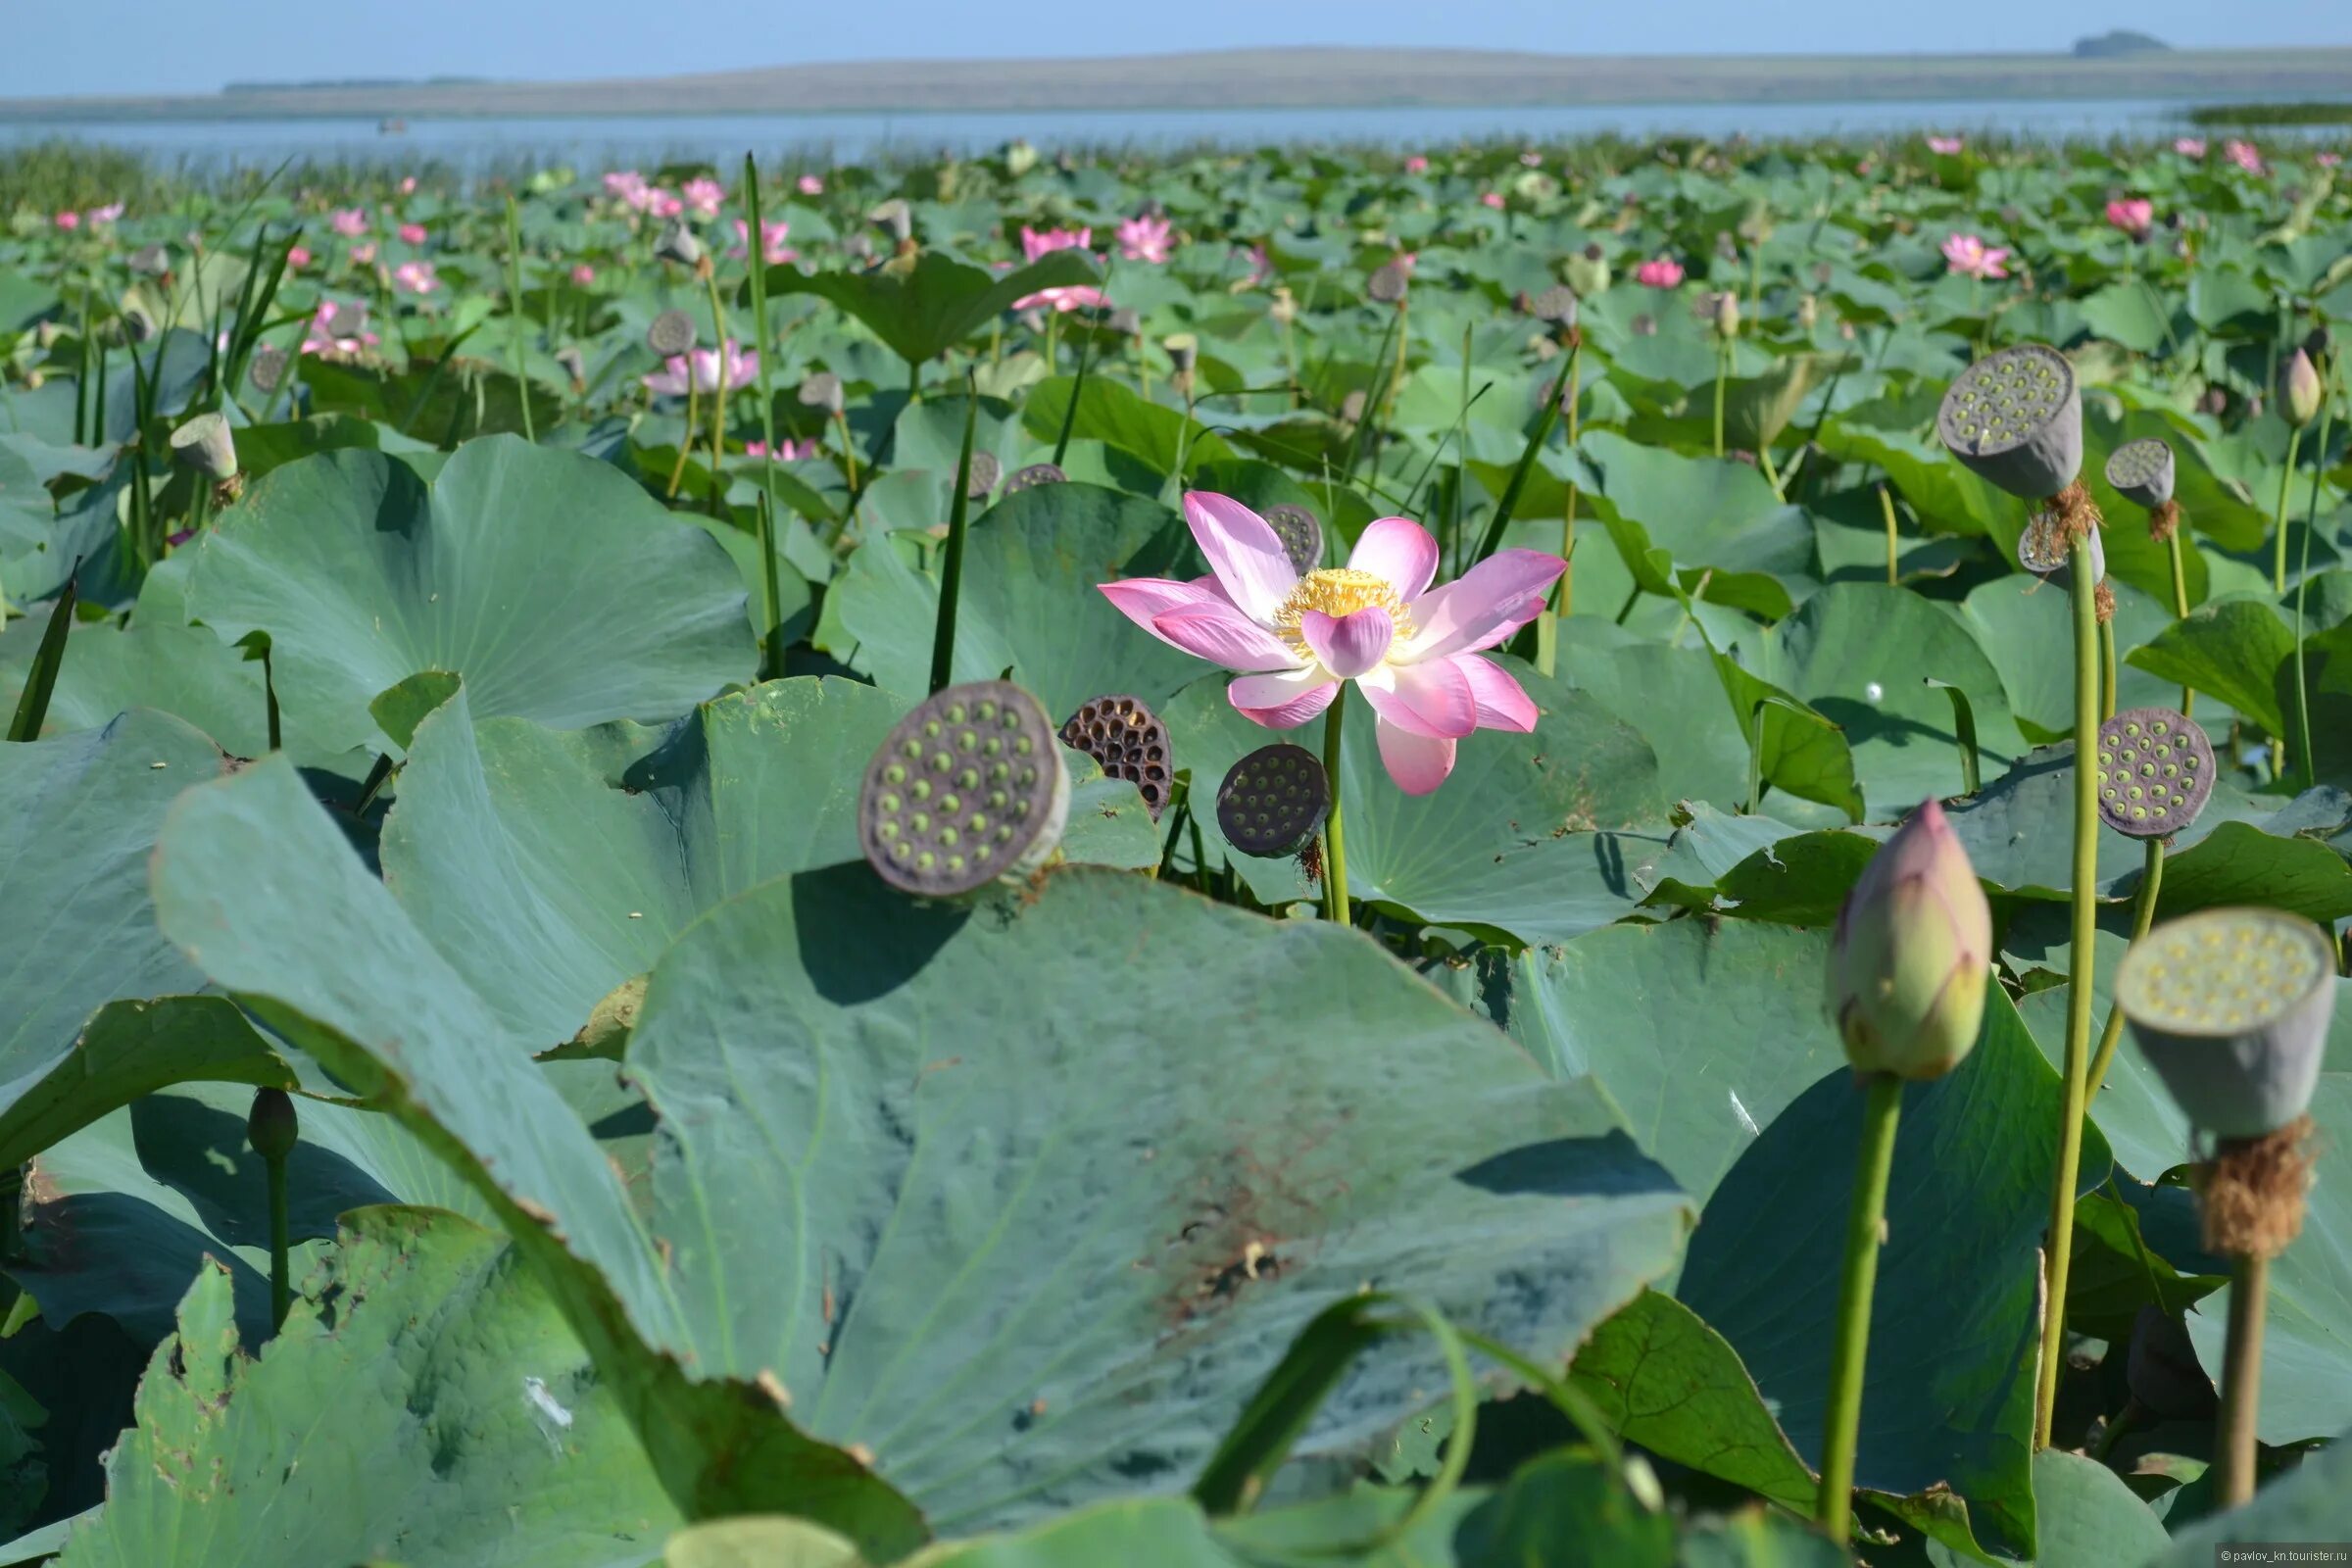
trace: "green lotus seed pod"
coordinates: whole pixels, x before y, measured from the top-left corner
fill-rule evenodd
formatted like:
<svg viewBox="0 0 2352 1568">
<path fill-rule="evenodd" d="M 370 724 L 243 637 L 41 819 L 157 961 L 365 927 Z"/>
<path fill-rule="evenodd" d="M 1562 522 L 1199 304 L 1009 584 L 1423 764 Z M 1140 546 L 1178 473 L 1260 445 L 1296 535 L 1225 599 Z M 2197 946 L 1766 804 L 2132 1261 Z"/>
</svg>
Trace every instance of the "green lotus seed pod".
<svg viewBox="0 0 2352 1568">
<path fill-rule="evenodd" d="M 1130 695 L 1106 695 L 1083 704 L 1063 725 L 1058 735 L 1062 744 L 1091 756 L 1107 776 L 1123 779 L 1136 785 L 1152 820 L 1157 821 L 1167 803 L 1172 782 L 1172 752 L 1167 729 L 1151 709 Z"/>
<path fill-rule="evenodd" d="M 1991 926 L 1989 906 L 1967 855 L 1936 801 L 1930 800 L 1877 852 L 1844 902 L 1837 921 L 1827 972 L 1829 1004 L 1852 1065 L 1858 1072 L 1886 1072 L 1911 1081 L 1939 1077 L 1959 1064 L 1973 1049 L 1981 1026 L 1990 975 Z"/>
<path fill-rule="evenodd" d="M 656 243 L 655 254 L 659 257 L 689 267 L 699 266 L 706 253 L 700 240 L 681 219 L 672 219 L 662 231 Z"/>
<path fill-rule="evenodd" d="M 1295 571 L 1303 577 L 1320 565 L 1323 554 L 1324 539 L 1320 522 L 1312 512 L 1303 507 L 1280 502 L 1265 509 L 1261 516 L 1276 533 Z"/>
<path fill-rule="evenodd" d="M 2267 908 L 2217 906 L 2165 922 L 2130 949 L 2116 974 L 2115 996 L 2144 1054 L 2191 1124 L 2218 1138 L 2256 1138 L 2278 1130 L 2304 1114 L 2317 1084 L 2336 982 L 2332 942 L 2323 929 L 2301 916 Z"/>
<path fill-rule="evenodd" d="M 1536 295 L 1530 303 L 1530 312 L 1539 318 L 1553 322 L 1560 326 L 1572 328 L 1578 324 L 1579 313 L 1579 300 L 1575 291 L 1563 285 L 1555 285 Z"/>
<path fill-rule="evenodd" d="M 248 368 L 248 378 L 253 387 L 264 394 L 273 394 L 283 383 L 290 359 L 286 351 L 273 345 L 264 344 L 255 349 Z"/>
<path fill-rule="evenodd" d="M 868 222 L 898 245 L 904 245 L 911 239 L 912 216 L 910 206 L 902 198 L 892 198 L 876 206 L 867 216 Z"/>
<path fill-rule="evenodd" d="M 1938 409 L 1938 435 L 1955 457 L 1988 482 L 2021 499 L 2037 501 L 2058 495 L 2079 477 L 2082 456 L 2082 433 L 2079 387 L 2071 364 L 2056 350 L 2035 343 L 2003 348 L 1971 365 L 1952 382 Z"/>
<path fill-rule="evenodd" d="M 1233 848 L 1254 857 L 1276 858 L 1297 855 L 1316 836 L 1330 810 L 1330 782 L 1321 762 L 1309 752 L 1298 746 L 1278 743 L 1252 752 L 1237 762 L 1225 777 L 1215 803 L 1219 828 Z"/>
<path fill-rule="evenodd" d="M 127 268 L 133 274 L 149 277 L 160 277 L 170 272 L 172 266 L 170 254 L 166 247 L 159 243 L 151 243 L 135 249 L 127 259 Z"/>
<path fill-rule="evenodd" d="M 829 416 L 843 413 L 846 407 L 845 391 L 838 375 L 828 371 L 817 371 L 804 378 L 796 395 L 803 406 L 820 409 Z"/>
<path fill-rule="evenodd" d="M 683 310 L 671 309 L 661 312 L 654 318 L 647 330 L 647 342 L 654 352 L 666 358 L 686 354 L 693 348 L 697 340 L 697 328 L 693 318 Z"/>
<path fill-rule="evenodd" d="M 2177 464 L 2171 446 L 2159 437 L 2146 437 L 2128 442 L 2118 447 L 2108 461 L 2104 474 L 2109 485 L 2132 502 L 2149 511 L 2173 499 Z"/>
<path fill-rule="evenodd" d="M 223 416 L 216 412 L 197 415 L 180 425 L 170 437 L 170 445 L 176 461 L 217 483 L 234 478 L 238 472 L 238 462 L 232 429 Z"/>
<path fill-rule="evenodd" d="M 283 1090 L 264 1087 L 256 1092 L 249 1114 L 248 1139 L 251 1149 L 266 1159 L 284 1158 L 294 1148 L 299 1138 L 299 1120 L 292 1100 Z"/>
<path fill-rule="evenodd" d="M 1161 345 L 1169 358 L 1172 370 L 1177 375 L 1188 375 L 1196 368 L 1199 355 L 1198 337 L 1191 333 L 1176 333 L 1163 338 Z"/>
<path fill-rule="evenodd" d="M 1007 496 L 1043 485 L 1067 482 L 1067 475 L 1059 466 L 1051 463 L 1038 463 L 1016 470 L 1004 484 L 1004 494 Z"/>
<path fill-rule="evenodd" d="M 907 893 L 938 898 L 966 896 L 1000 879 L 1018 879 L 1041 867 L 1058 845 L 1069 808 L 1070 780 L 1052 726 L 1036 700 L 1011 682 L 999 680 L 948 686 L 901 719 L 868 763 L 860 796 L 859 834 L 864 856 L 886 882 Z"/>
<path fill-rule="evenodd" d="M 1393 260 L 1375 269 L 1368 277 L 1365 291 L 1368 298 L 1376 303 L 1395 304 L 1402 302 L 1406 297 L 1409 287 L 1409 274 L 1404 267 Z"/>
<path fill-rule="evenodd" d="M 974 502 L 984 502 L 1002 478 L 1002 464 L 994 454 L 975 450 L 971 456 L 966 488 L 967 499 Z"/>
<path fill-rule="evenodd" d="M 2211 742 L 2199 725 L 2174 710 L 2152 707 L 2120 710 L 2099 727 L 2093 762 L 2097 775 L 2097 808 L 2102 820 L 2117 831 L 2133 838 L 2171 837 L 2191 824 L 2210 797 L 2217 772 Z"/>
</svg>

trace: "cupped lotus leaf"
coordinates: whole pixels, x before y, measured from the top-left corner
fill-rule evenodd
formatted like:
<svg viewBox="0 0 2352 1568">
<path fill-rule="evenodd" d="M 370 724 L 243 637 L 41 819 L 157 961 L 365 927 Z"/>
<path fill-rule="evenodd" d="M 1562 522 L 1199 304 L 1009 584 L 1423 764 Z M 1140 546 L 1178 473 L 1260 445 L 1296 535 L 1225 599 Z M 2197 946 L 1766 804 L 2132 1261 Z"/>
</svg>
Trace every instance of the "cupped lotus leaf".
<svg viewBox="0 0 2352 1568">
<path fill-rule="evenodd" d="M 1431 1298 L 1462 1322 L 1541 1355 L 1557 1355 L 1675 1257 L 1690 1211 L 1664 1172 L 1637 1153 L 1592 1085 L 1550 1083 L 1531 1060 L 1355 935 L 1319 922 L 1270 924 L 1149 880 L 1078 868 L 979 912 L 910 906 L 858 864 L 762 884 L 690 927 L 658 965 L 627 1054 L 662 1127 L 643 1222 L 585 1129 L 515 1052 L 483 1049 L 501 1026 L 382 893 L 275 760 L 181 805 L 156 872 L 167 926 L 221 983 L 292 1031 L 336 1070 L 369 1082 L 497 1202 L 613 1381 L 637 1382 L 676 1353 L 702 1378 L 762 1378 L 809 1431 L 872 1451 L 878 1473 L 951 1532 L 1124 1491 L 1160 1490 L 1189 1475 L 1308 1317 L 1367 1282 Z M 1337 1392 L 1299 1452 L 1353 1452 L 1444 1386 L 1431 1350 L 1360 1366 Z M 712 1455 L 722 1433 L 661 1426 L 682 1410 L 625 1394 L 649 1444 Z M 291 896 L 256 897 L 263 841 L 310 869 Z M 769 1408 L 788 1456 L 808 1467 L 827 1454 Z M 702 1383 L 686 1390 L 712 1400 L 742 1385 Z M 1140 937 L 1156 961 L 1127 962 Z"/>
<path fill-rule="evenodd" d="M 59 1568 L 313 1568 L 318 1564 L 395 1559 L 480 1568 L 639 1568 L 678 1520 L 621 1411 L 550 1297 L 503 1237 L 453 1214 L 387 1206 L 354 1211 L 335 1249 L 323 1252 L 267 1355 L 239 1334 L 226 1271 L 215 1263 L 197 1273 L 178 1308 L 176 1335 L 157 1349 L 137 1395 L 134 1423 L 109 1458 L 107 1503 L 69 1533 Z"/>
<path fill-rule="evenodd" d="M 493 436 L 465 444 L 428 488 L 411 469 L 378 452 L 343 451 L 308 458 L 271 472 L 203 538 L 189 593 L 189 612 L 231 643 L 259 630 L 270 635 L 275 685 L 288 727 L 331 751 L 383 742 L 368 706 L 381 693 L 421 670 L 462 675 L 477 716 L 517 715 L 565 729 L 622 717 L 662 721 L 754 673 L 757 658 L 741 584 L 724 552 L 696 525 L 674 519 L 617 469 L 584 457 Z"/>
<path fill-rule="evenodd" d="M 1082 251 L 1054 251 L 1007 274 L 999 274 L 935 251 L 894 261 L 865 271 L 832 270 L 807 272 L 788 263 L 768 268 L 764 286 L 771 301 L 795 294 L 816 295 L 855 317 L 904 360 L 918 365 L 947 353 L 1023 297 L 1054 287 L 1091 287 L 1101 281 Z M 748 303 L 748 282 L 739 302 Z"/>
</svg>

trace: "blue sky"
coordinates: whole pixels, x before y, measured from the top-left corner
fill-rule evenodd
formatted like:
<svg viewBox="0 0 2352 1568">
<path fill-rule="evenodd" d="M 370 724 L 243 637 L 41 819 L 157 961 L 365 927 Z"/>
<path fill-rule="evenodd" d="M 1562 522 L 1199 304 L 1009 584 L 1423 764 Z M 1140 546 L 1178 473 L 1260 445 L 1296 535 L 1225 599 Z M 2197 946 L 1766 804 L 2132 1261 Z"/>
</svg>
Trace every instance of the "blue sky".
<svg viewBox="0 0 2352 1568">
<path fill-rule="evenodd" d="M 2133 25 L 2180 46 L 2352 44 L 2352 5 L 2345 0 L 1976 0 L 1937 6 L 1914 0 L 1185 0 L 1179 5 L 1104 4 L 1090 0 L 0 0 L 0 96 L 216 90 L 224 80 L 454 74 L 547 79 L 650 74 L 828 60 L 1148 53 L 1190 48 L 1309 43 L 1476 47 L 1598 54 L 2059 50 L 2083 33 Z"/>
</svg>

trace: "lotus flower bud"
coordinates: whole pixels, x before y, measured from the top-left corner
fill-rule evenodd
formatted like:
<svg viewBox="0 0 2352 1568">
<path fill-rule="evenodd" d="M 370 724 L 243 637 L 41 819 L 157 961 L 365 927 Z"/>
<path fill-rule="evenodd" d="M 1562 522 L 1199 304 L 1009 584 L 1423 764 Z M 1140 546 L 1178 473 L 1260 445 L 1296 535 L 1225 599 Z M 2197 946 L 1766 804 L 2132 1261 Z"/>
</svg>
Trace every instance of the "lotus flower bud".
<svg viewBox="0 0 2352 1568">
<path fill-rule="evenodd" d="M 1024 174 L 1036 166 L 1039 158 L 1037 150 L 1024 140 L 1016 138 L 1005 145 L 1003 156 L 1007 173 L 1016 178 Z"/>
<path fill-rule="evenodd" d="M 2279 373 L 2279 410 L 2293 425 L 2300 426 L 2310 423 L 2318 415 L 2322 401 L 2323 389 L 2317 369 L 2307 352 L 2299 346 Z"/>
<path fill-rule="evenodd" d="M 1930 800 L 1879 850 L 1842 905 L 1836 928 L 1828 969 L 1828 999 L 1849 1060 L 1859 1073 L 1888 1072 L 1909 1080 L 1934 1079 L 1951 1070 L 1972 1051 L 1981 1025 L 1990 972 L 1991 927 L 1989 906 L 1969 858 L 1936 801 Z"/>
<path fill-rule="evenodd" d="M 1809 334 L 1817 328 L 1819 318 L 1819 305 L 1817 296 L 1808 293 L 1801 297 L 1797 309 L 1797 320 L 1801 329 Z"/>
<path fill-rule="evenodd" d="M 894 245 L 903 246 L 910 241 L 912 230 L 912 216 L 910 207 L 904 199 L 892 198 L 876 206 L 867 216 L 868 221 L 879 231 L 891 239 Z"/>
<path fill-rule="evenodd" d="M 248 1137 L 250 1147 L 265 1159 L 281 1159 L 291 1152 L 299 1137 L 298 1117 L 292 1100 L 284 1091 L 272 1087 L 257 1090 L 249 1114 Z"/>
<path fill-rule="evenodd" d="M 216 484 L 234 478 L 239 470 L 232 430 L 225 417 L 217 412 L 196 415 L 172 432 L 170 442 L 174 458 Z"/>
<path fill-rule="evenodd" d="M 1713 324 L 1718 335 L 1727 340 L 1737 336 L 1740 324 L 1740 309 L 1737 291 L 1725 290 L 1714 296 Z"/>
</svg>

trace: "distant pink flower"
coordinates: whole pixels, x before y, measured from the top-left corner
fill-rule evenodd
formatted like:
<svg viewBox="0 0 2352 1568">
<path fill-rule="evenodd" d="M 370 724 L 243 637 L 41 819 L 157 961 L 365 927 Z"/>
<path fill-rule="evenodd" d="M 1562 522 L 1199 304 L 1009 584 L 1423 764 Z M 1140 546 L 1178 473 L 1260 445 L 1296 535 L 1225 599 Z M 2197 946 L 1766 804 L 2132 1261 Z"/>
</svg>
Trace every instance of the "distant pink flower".
<svg viewBox="0 0 2352 1568">
<path fill-rule="evenodd" d="M 639 213 L 647 209 L 652 197 L 652 187 L 637 170 L 609 172 L 603 177 L 602 183 L 606 193 Z"/>
<path fill-rule="evenodd" d="M 2341 155 L 2333 152 L 2320 152 L 2315 155 L 2315 162 L 2319 167 L 2328 168 L 2337 167 L 2341 162 Z"/>
<path fill-rule="evenodd" d="M 1141 215 L 1118 223 L 1115 236 L 1123 259 L 1164 265 L 1171 257 L 1172 221 L 1166 218 Z"/>
<path fill-rule="evenodd" d="M 119 201 L 88 210 L 83 216 L 86 221 L 95 226 L 110 226 L 121 218 L 126 205 Z"/>
<path fill-rule="evenodd" d="M 313 253 L 306 247 L 296 245 L 289 248 L 287 255 L 287 264 L 290 269 L 298 270 L 309 267 L 313 260 Z"/>
<path fill-rule="evenodd" d="M 2006 248 L 1988 248 L 1980 236 L 1955 232 L 1947 237 L 1940 248 L 1950 272 L 1980 278 L 2003 278 L 2007 276 L 2003 264 L 2011 252 Z"/>
<path fill-rule="evenodd" d="M 2204 138 L 2183 136 L 2176 139 L 2173 145 L 2175 151 L 2178 155 L 2194 160 L 2202 160 L 2207 154 L 2208 144 Z"/>
<path fill-rule="evenodd" d="M 1079 309 L 1107 307 L 1111 302 L 1100 288 L 1084 285 L 1066 285 L 1046 288 L 1015 301 L 1012 309 L 1050 308 L 1063 314 Z"/>
<path fill-rule="evenodd" d="M 56 227 L 63 230 L 74 230 L 79 228 L 82 220 L 80 213 L 70 210 L 61 210 L 55 214 L 53 220 Z"/>
<path fill-rule="evenodd" d="M 1236 252 L 1244 257 L 1250 270 L 1238 287 L 1244 291 L 1262 286 L 1273 277 L 1274 267 L 1264 245 L 1253 245 L 1244 251 L 1237 247 Z"/>
<path fill-rule="evenodd" d="M 342 353 L 357 354 L 381 342 L 379 335 L 368 329 L 367 307 L 361 304 L 341 305 L 322 299 L 318 306 L 301 346 L 303 354 Z"/>
<path fill-rule="evenodd" d="M 2152 225 L 2154 213 L 2152 200 L 2135 198 L 2111 200 L 2105 207 L 2105 219 L 2113 226 L 2134 237 L 2144 237 Z"/>
<path fill-rule="evenodd" d="M 421 296 L 435 292 L 441 286 L 433 263 L 420 261 L 408 261 L 395 268 L 392 274 L 395 287 L 404 292 Z"/>
<path fill-rule="evenodd" d="M 1404 160 L 1403 169 L 1404 172 L 1415 175 L 1427 172 L 1430 166 L 1428 158 L 1423 155 L 1415 154 L 1409 156 Z"/>
<path fill-rule="evenodd" d="M 1659 289 L 1670 289 L 1679 287 L 1686 277 L 1686 271 L 1682 265 L 1670 257 L 1661 256 L 1642 263 L 1635 269 L 1635 279 L 1640 285 Z"/>
<path fill-rule="evenodd" d="M 798 177 L 797 188 L 801 194 L 813 197 L 824 193 L 824 182 L 821 177 L 813 173 L 805 173 Z"/>
<path fill-rule="evenodd" d="M 728 338 L 721 349 L 696 348 L 686 355 L 668 357 L 663 370 L 640 378 L 648 389 L 662 395 L 682 396 L 691 391 L 709 393 L 717 390 L 723 368 L 727 388 L 734 389 L 751 383 L 758 374 L 760 357 L 757 351 L 744 352 L 736 341 Z"/>
<path fill-rule="evenodd" d="M 1488 208 L 1495 210 L 1502 210 L 1506 205 L 1504 196 L 1500 192 L 1490 190 L 1482 194 L 1480 198 L 1481 204 Z"/>
<path fill-rule="evenodd" d="M 1929 135 L 1926 139 L 1927 145 L 1932 152 L 1941 156 L 1955 156 L 1962 151 L 1964 144 L 1963 138 L 1958 136 Z"/>
<path fill-rule="evenodd" d="M 2226 144 L 2225 154 L 2230 161 L 2241 170 L 2258 176 L 2267 175 L 2267 168 L 2253 143 L 2240 140 L 2230 140 Z"/>
<path fill-rule="evenodd" d="M 573 265 L 569 273 L 570 280 L 575 286 L 586 287 L 594 283 L 597 274 L 594 267 L 586 262 Z"/>
<path fill-rule="evenodd" d="M 763 261 L 768 265 L 781 265 L 797 259 L 798 252 L 785 243 L 789 228 L 788 220 L 763 221 L 761 225 Z M 744 259 L 748 254 L 748 221 L 736 218 L 733 224 L 739 243 L 728 252 L 731 259 Z"/>
<path fill-rule="evenodd" d="M 724 187 L 714 179 L 699 176 L 685 182 L 681 188 L 683 204 L 698 218 L 707 220 L 716 217 L 726 194 Z"/>
<path fill-rule="evenodd" d="M 368 227 L 366 208 L 334 209 L 330 215 L 330 228 L 335 234 L 345 237 L 356 237 L 366 232 Z"/>
<path fill-rule="evenodd" d="M 654 186 L 648 188 L 643 209 L 656 218 L 665 220 L 679 216 L 684 210 L 685 204 L 679 196 L 662 187 Z"/>
<path fill-rule="evenodd" d="M 1064 249 L 1084 249 L 1091 246 L 1091 226 L 1072 229 L 1050 229 L 1040 232 L 1025 224 L 1020 231 L 1025 261 L 1034 262 L 1053 251 Z"/>
<path fill-rule="evenodd" d="M 1523 151 L 1519 156 L 1519 161 L 1523 167 L 1534 168 L 1540 167 L 1542 163 L 1542 156 L 1540 152 L 1532 150 Z"/>
<path fill-rule="evenodd" d="M 371 241 L 366 244 L 352 247 L 351 260 L 355 265 L 363 267 L 370 266 L 375 262 L 378 248 L 375 242 Z"/>
<path fill-rule="evenodd" d="M 417 186 L 417 178 L 413 175 L 403 176 L 398 185 L 399 193 L 405 196 L 414 193 Z"/>
<path fill-rule="evenodd" d="M 424 226 L 414 222 L 404 222 L 397 229 L 398 238 L 404 243 L 411 246 L 420 246 L 426 243 L 428 234 Z"/>
<path fill-rule="evenodd" d="M 800 441 L 785 436 L 777 441 L 772 461 L 785 463 L 811 460 L 821 455 L 821 444 L 815 437 Z M 768 452 L 765 442 L 753 440 L 746 443 L 746 454 L 753 457 L 766 456 Z"/>
<path fill-rule="evenodd" d="M 1300 577 L 1272 528 L 1249 507 L 1221 495 L 1195 492 L 1184 496 L 1185 518 L 1212 572 L 1190 583 L 1142 577 L 1099 585 L 1116 609 L 1160 641 L 1237 672 L 1227 699 L 1242 715 L 1266 728 L 1294 729 L 1324 711 L 1349 680 L 1375 711 L 1378 750 L 1393 780 L 1409 796 L 1433 793 L 1452 770 L 1458 741 L 1482 727 L 1531 733 L 1539 710 L 1514 678 L 1478 653 L 1502 643 L 1540 612 L 1566 564 L 1561 558 L 1523 548 L 1498 551 L 1452 583 L 1432 588 L 1441 553 L 1430 532 L 1406 517 L 1383 517 L 1364 527 L 1345 568 L 1319 568 Z"/>
</svg>

